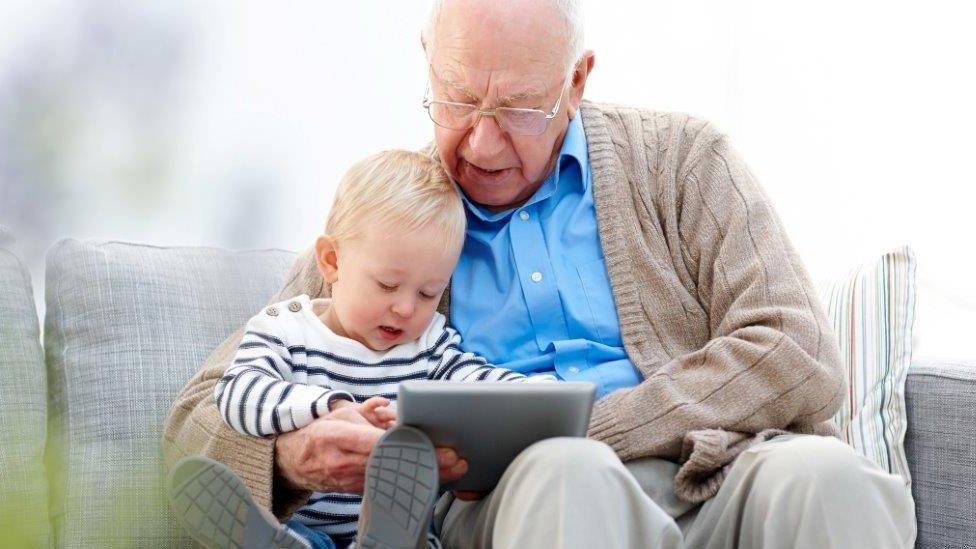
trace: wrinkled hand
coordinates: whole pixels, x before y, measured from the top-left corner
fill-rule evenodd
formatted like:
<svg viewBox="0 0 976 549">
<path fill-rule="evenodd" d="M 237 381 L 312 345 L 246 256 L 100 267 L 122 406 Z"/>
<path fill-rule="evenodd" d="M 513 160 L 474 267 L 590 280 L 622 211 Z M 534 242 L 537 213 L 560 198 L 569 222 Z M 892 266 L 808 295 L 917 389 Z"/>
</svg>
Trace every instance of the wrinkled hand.
<svg viewBox="0 0 976 549">
<path fill-rule="evenodd" d="M 384 431 L 373 425 L 357 411 L 350 407 L 342 406 L 301 429 L 280 435 L 275 440 L 275 461 L 278 474 L 294 487 L 309 490 L 323 492 L 362 493 L 368 456 Z M 437 448 L 437 458 L 441 482 L 448 482 L 461 477 L 467 470 L 467 462 L 461 459 L 453 449 Z"/>
<path fill-rule="evenodd" d="M 372 425 L 381 429 L 388 429 L 394 425 L 397 417 L 397 415 L 393 410 L 389 409 L 390 401 L 383 397 L 372 397 L 361 403 L 356 403 L 345 400 L 338 400 L 334 402 L 332 406 L 334 411 L 341 408 L 348 408 L 356 411 Z"/>
<path fill-rule="evenodd" d="M 354 410 L 346 408 L 333 411 L 301 429 L 280 435 L 275 440 L 275 457 L 278 473 L 295 487 L 313 491 L 328 492 L 362 493 L 366 463 L 370 452 L 383 433 L 381 429 L 373 426 L 361 415 Z"/>
</svg>

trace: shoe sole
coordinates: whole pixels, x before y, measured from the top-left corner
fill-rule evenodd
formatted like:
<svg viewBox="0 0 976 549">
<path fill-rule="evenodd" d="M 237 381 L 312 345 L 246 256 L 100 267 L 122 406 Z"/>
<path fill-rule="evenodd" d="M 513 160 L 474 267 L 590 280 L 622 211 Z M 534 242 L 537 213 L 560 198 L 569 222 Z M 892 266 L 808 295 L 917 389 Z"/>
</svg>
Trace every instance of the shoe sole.
<svg viewBox="0 0 976 549">
<path fill-rule="evenodd" d="M 180 460 L 169 475 L 168 484 L 171 507 L 182 526 L 199 542 L 212 549 L 263 549 L 272 547 L 286 549 L 310 549 L 310 545 L 270 518 L 268 513 L 255 504 L 247 488 L 236 474 L 224 465 L 208 458 L 191 456 Z"/>
<path fill-rule="evenodd" d="M 363 549 L 413 549 L 427 546 L 427 536 L 439 485 L 435 449 L 427 436 L 413 427 L 399 426 L 386 432 L 374 448 L 367 462 L 366 483 L 361 512 L 358 546 Z"/>
</svg>

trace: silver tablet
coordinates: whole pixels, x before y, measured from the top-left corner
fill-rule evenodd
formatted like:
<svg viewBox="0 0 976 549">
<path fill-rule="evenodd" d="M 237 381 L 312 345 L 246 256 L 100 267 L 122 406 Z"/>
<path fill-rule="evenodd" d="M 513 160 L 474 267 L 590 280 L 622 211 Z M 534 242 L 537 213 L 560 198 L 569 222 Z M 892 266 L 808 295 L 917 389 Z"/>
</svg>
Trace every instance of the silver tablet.
<svg viewBox="0 0 976 549">
<path fill-rule="evenodd" d="M 461 479 L 441 485 L 446 490 L 490 491 L 497 483 L 507 467 L 521 451 L 537 441 L 555 437 L 582 437 L 586 434 L 596 389 L 595 383 L 571 382 L 525 384 L 477 382 L 409 381 L 399 384 L 398 422 L 419 428 L 429 436 L 435 445 L 453 448 L 468 461 L 469 470 Z"/>
</svg>

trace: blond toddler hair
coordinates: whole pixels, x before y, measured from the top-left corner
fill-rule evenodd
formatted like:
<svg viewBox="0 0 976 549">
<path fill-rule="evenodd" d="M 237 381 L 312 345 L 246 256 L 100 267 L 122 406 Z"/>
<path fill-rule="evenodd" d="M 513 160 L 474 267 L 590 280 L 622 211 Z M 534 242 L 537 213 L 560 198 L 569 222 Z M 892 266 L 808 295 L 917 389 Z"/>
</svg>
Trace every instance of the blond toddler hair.
<svg viewBox="0 0 976 549">
<path fill-rule="evenodd" d="M 327 221 L 325 231 L 337 244 L 361 236 L 368 227 L 379 225 L 405 233 L 424 230 L 424 237 L 440 237 L 447 249 L 459 249 L 464 238 L 466 219 L 458 191 L 437 160 L 418 152 L 403 150 L 387 150 L 369 156 L 355 163 L 346 173 L 340 182 Z"/>
</svg>

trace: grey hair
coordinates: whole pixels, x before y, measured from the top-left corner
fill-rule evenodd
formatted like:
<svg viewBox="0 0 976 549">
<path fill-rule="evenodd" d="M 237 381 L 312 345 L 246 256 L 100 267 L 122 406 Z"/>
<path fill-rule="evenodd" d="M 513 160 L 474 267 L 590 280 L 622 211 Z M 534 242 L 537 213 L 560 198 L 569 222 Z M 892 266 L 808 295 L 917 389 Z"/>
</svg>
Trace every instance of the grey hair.
<svg viewBox="0 0 976 549">
<path fill-rule="evenodd" d="M 584 53 L 584 22 L 582 4 L 582 0 L 548 0 L 554 3 L 566 26 L 567 45 L 566 58 L 566 75 L 567 79 L 571 76 L 576 65 Z M 434 0 L 429 15 L 426 25 L 422 31 L 422 36 L 426 49 L 428 60 L 432 57 L 435 46 L 435 28 L 446 0 Z"/>
</svg>

